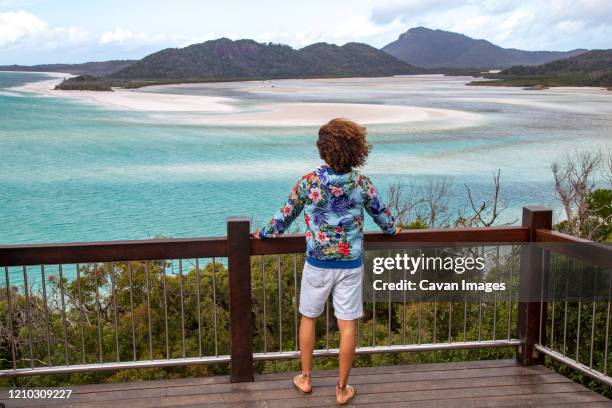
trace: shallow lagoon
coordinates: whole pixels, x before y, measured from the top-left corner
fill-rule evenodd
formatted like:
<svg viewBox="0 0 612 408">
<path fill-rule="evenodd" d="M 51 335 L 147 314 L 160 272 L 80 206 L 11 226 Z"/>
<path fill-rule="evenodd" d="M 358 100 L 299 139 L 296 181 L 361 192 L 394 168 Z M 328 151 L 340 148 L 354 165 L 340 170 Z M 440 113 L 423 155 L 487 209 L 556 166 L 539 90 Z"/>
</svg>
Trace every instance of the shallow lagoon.
<svg viewBox="0 0 612 408">
<path fill-rule="evenodd" d="M 231 215 L 250 215 L 255 223 L 264 222 L 281 203 L 297 178 L 320 162 L 314 145 L 316 126 L 208 126 L 199 120 L 207 114 L 124 110 L 71 98 L 45 96 L 13 89 L 25 83 L 48 78 L 44 74 L 0 73 L 0 243 L 52 242 L 144 238 L 159 235 L 181 237 L 225 234 L 225 219 Z M 445 120 L 367 125 L 374 149 L 365 170 L 383 190 L 394 181 L 421 184 L 445 175 L 452 181 L 452 208 L 465 207 L 465 182 L 480 196 L 492 188 L 492 172 L 502 169 L 502 194 L 509 204 L 504 220 L 519 219 L 521 206 L 532 204 L 555 205 L 550 164 L 568 152 L 612 148 L 612 92 L 595 89 L 560 89 L 540 91 L 464 86 L 470 78 L 423 76 L 374 79 L 306 80 L 177 86 L 145 89 L 141 92 L 224 96 L 234 99 L 237 107 L 256 113 L 263 103 L 364 103 L 446 109 L 470 115 L 454 115 Z"/>
</svg>

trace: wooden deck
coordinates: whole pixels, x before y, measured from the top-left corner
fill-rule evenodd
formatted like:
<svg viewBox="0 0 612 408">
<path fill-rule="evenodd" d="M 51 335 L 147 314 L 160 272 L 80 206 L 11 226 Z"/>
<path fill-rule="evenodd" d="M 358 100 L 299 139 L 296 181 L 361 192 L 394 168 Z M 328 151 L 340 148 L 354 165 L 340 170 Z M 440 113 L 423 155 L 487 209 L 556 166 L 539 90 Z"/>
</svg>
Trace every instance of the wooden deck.
<svg viewBox="0 0 612 408">
<path fill-rule="evenodd" d="M 612 407 L 612 401 L 542 366 L 522 367 L 512 360 L 485 361 L 411 365 L 354 369 L 351 381 L 358 393 L 351 406 L 395 408 L 450 407 Z M 313 378 L 314 389 L 312 395 L 304 396 L 293 390 L 290 379 L 294 373 L 279 373 L 258 375 L 253 383 L 230 383 L 228 376 L 110 384 L 75 386 L 70 400 L 9 400 L 7 389 L 0 390 L 0 399 L 9 407 L 67 406 L 72 407 L 159 407 L 194 406 L 239 408 L 244 407 L 288 408 L 293 407 L 322 407 L 335 406 L 334 386 L 336 382 L 335 370 L 315 372 Z"/>
</svg>

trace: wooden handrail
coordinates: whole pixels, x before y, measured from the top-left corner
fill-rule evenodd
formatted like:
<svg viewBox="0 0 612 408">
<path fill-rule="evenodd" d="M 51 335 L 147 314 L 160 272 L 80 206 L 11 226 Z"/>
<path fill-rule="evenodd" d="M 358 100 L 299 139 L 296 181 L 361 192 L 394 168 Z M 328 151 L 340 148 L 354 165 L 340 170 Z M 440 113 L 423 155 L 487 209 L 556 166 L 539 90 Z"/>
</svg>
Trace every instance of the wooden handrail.
<svg viewBox="0 0 612 408">
<path fill-rule="evenodd" d="M 585 239 L 554 231 L 542 229 L 536 230 L 536 239 L 540 247 L 551 252 L 565 255 L 571 258 L 579 259 L 596 266 L 607 268 L 612 268 L 612 245 L 590 241 Z"/>
<path fill-rule="evenodd" d="M 0 246 L 0 266 L 22 266 L 48 264 L 61 264 L 99 262 L 112 262 L 146 260 L 202 258 L 207 257 L 227 257 L 227 241 L 225 237 L 217 237 L 215 238 L 185 238 L 92 242 L 49 244 L 6 245 Z"/>
<path fill-rule="evenodd" d="M 155 239 L 64 243 L 0 245 L 0 266 L 22 266 L 46 264 L 58 264 L 147 260 L 191 258 L 228 257 L 226 237 L 200 237 L 194 238 Z M 398 236 L 391 236 L 376 232 L 365 232 L 365 249 L 374 249 L 381 244 L 400 244 L 404 247 L 410 244 L 417 246 L 430 243 L 516 243 L 529 242 L 529 229 L 521 226 L 511 227 L 432 229 L 402 231 Z M 290 254 L 304 252 L 304 234 L 289 234 L 274 239 L 250 241 L 250 255 Z M 587 243 L 606 259 L 612 251 L 612 246 L 598 243 L 551 230 L 537 229 L 535 233 L 535 242 L 552 243 Z"/>
<path fill-rule="evenodd" d="M 551 230 L 541 229 L 536 229 L 536 242 L 547 242 L 554 243 L 552 242 L 563 243 L 595 243 L 589 240 L 577 237 L 567 234 Z"/>
<path fill-rule="evenodd" d="M 201 237 L 199 238 L 183 238 L 89 242 L 5 245 L 0 246 L 0 266 L 22 266 L 46 264 L 57 264 L 172 259 L 181 259 L 213 257 L 228 257 L 226 237 Z M 486 242 L 523 242 L 527 240 L 528 229 L 521 227 L 492 227 L 490 228 L 465 228 L 414 230 L 404 231 L 395 236 L 371 232 L 365 234 L 365 249 L 382 243 L 415 243 L 413 244 L 467 242 L 479 243 Z M 268 240 L 250 240 L 250 252 L 253 255 L 291 254 L 303 252 L 305 247 L 304 234 L 292 234 Z"/>
<path fill-rule="evenodd" d="M 424 229 L 403 231 L 397 235 L 388 235 L 377 232 L 365 232 L 364 237 L 366 250 L 375 248 L 380 244 L 402 244 L 402 248 L 409 244 L 419 245 L 431 243 L 449 244 L 456 243 L 513 243 L 528 242 L 529 229 L 525 227 L 490 227 L 488 228 L 460 228 L 438 229 Z M 290 254 L 303 252 L 305 247 L 304 234 L 292 234 L 278 237 L 273 239 L 251 240 L 250 251 L 252 255 Z"/>
</svg>

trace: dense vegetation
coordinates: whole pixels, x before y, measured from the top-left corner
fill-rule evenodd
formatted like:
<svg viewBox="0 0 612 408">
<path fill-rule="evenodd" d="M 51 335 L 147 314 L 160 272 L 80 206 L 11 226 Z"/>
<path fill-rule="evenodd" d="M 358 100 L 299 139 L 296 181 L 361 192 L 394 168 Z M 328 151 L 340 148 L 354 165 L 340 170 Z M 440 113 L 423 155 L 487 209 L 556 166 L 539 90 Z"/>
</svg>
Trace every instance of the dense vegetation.
<svg viewBox="0 0 612 408">
<path fill-rule="evenodd" d="M 294 78 L 324 76 L 379 76 L 416 73 L 423 71 L 398 60 L 368 45 L 355 43 L 349 43 L 343 46 L 320 43 L 296 50 L 286 45 L 269 43 L 265 44 L 249 40 L 234 41 L 224 38 L 177 49 L 166 49 L 147 56 L 137 63 L 111 75 L 112 78 L 127 79 L 213 79 L 224 78 L 228 79 L 239 78 Z"/>
<path fill-rule="evenodd" d="M 298 50 L 301 55 L 313 64 L 317 66 L 320 75 L 355 76 L 389 76 L 399 74 L 412 74 L 425 73 L 426 71 L 407 64 L 388 54 L 362 43 L 351 42 L 341 46 L 325 43 L 316 43 Z"/>
<path fill-rule="evenodd" d="M 471 83 L 474 85 L 501 86 L 532 86 L 536 85 L 549 86 L 587 86 L 612 87 L 612 50 L 592 50 L 576 56 L 537 66 L 516 66 L 505 70 L 497 74 L 485 76 L 496 81 L 477 81 Z"/>
<path fill-rule="evenodd" d="M 229 354 L 229 306 L 227 269 L 220 263 L 201 263 L 198 269 L 192 260 L 183 260 L 184 274 L 172 272 L 172 263 L 163 261 L 81 265 L 79 281 L 59 280 L 57 272 L 48 271 L 46 284 L 47 304 L 43 302 L 39 279 L 31 269 L 31 293 L 27 303 L 23 289 L 11 288 L 12 327 L 18 367 L 30 366 L 28 339 L 32 338 L 35 366 L 49 365 L 48 350 L 54 365 L 89 363 L 139 360 L 222 355 Z M 481 294 L 478 300 L 447 299 L 441 296 L 422 300 L 411 298 L 406 303 L 378 298 L 374 308 L 369 297 L 365 299 L 365 316 L 360 320 L 359 341 L 360 346 L 396 344 L 411 344 L 516 337 L 518 286 L 518 248 L 490 248 L 470 248 L 469 251 L 486 251 L 493 265 L 484 278 L 488 282 L 506 282 L 512 286 L 512 292 Z M 252 258 L 252 275 L 254 351 L 296 350 L 296 312 L 295 281 L 299 282 L 303 257 L 289 255 L 280 257 Z M 1 386 L 43 386 L 227 374 L 227 364 L 141 369 L 2 379 Z M 558 347 L 564 342 L 571 355 L 578 346 L 580 361 L 590 361 L 590 330 L 578 330 L 578 309 L 582 314 L 581 327 L 591 327 L 593 309 L 595 313 L 594 367 L 601 369 L 604 355 L 606 303 L 585 301 L 579 304 L 573 299 L 567 308 L 568 324 L 564 335 L 559 318 L 554 333 L 547 333 Z M 459 361 L 482 359 L 514 358 L 514 350 L 510 348 L 368 355 L 358 357 L 355 366 L 372 366 L 421 362 Z M 338 331 L 330 301 L 329 321 L 324 313 L 317 323 L 317 348 L 338 347 Z M 3 287 L 0 296 L 1 332 L 0 369 L 11 368 L 11 345 L 6 322 L 7 302 L 6 292 Z M 557 259 L 550 289 L 558 295 L 564 292 L 569 276 L 576 276 L 578 269 L 567 266 L 567 260 Z M 273 372 L 299 369 L 298 361 L 256 362 L 257 372 Z M 594 382 L 559 365 L 553 365 L 565 373 L 601 392 L 609 392 Z M 549 304 L 548 316 L 565 316 L 565 303 Z M 316 368 L 334 368 L 338 362 L 335 358 L 319 358 L 315 360 Z M 474 282 L 481 278 L 466 273 L 463 277 Z M 62 290 L 65 294 L 65 307 L 61 301 Z M 63 312 L 65 309 L 66 329 L 64 333 Z M 608 282 L 600 281 L 600 285 L 607 287 Z M 294 273 L 294 259 L 298 266 Z"/>
<path fill-rule="evenodd" d="M 319 43 L 297 50 L 286 45 L 269 43 L 265 44 L 250 40 L 233 40 L 223 38 L 181 48 L 166 49 L 149 55 L 137 62 L 107 76 L 93 79 L 72 78 L 65 81 L 57 88 L 62 89 L 86 89 L 95 90 L 98 82 L 100 87 L 123 86 L 132 88 L 146 85 L 185 82 L 199 82 L 289 78 L 356 77 L 422 73 L 426 71 L 405 63 L 383 52 L 365 44 L 351 43 L 340 46 L 324 43 Z"/>
<path fill-rule="evenodd" d="M 80 285 L 74 280 L 59 280 L 57 272 L 47 271 L 47 306 L 43 301 L 39 275 L 31 271 L 31 292 L 28 309 L 23 289 L 11 289 L 12 321 L 18 367 L 30 366 L 28 339 L 32 335 L 36 367 L 49 364 L 46 334 L 50 336 L 51 360 L 55 366 L 65 364 L 66 358 L 72 364 L 116 361 L 118 350 L 121 361 L 174 358 L 184 356 L 198 356 L 201 349 L 204 356 L 229 354 L 229 307 L 227 269 L 220 263 L 208 263 L 196 269 L 193 261 L 184 260 L 184 274 L 171 273 L 171 262 L 141 262 L 91 265 L 82 265 Z M 263 263 L 257 257 L 252 260 L 253 315 L 255 335 L 254 351 L 295 350 L 296 299 L 294 289 L 301 276 L 302 255 L 266 258 Z M 461 341 L 464 337 L 463 303 L 425 302 L 391 303 L 379 299 L 374 310 L 371 301 L 367 300 L 365 314 L 360 324 L 360 342 L 362 346 L 372 345 L 374 336 L 377 345 L 423 342 L 456 340 Z M 227 365 L 222 365 L 151 369 L 124 370 L 115 372 L 88 373 L 2 380 L 2 384 L 42 385 L 124 381 L 130 379 L 150 379 L 227 373 Z M 493 317 L 495 313 L 497 339 L 506 336 L 509 320 L 511 333 L 515 337 L 516 305 L 511 308 L 500 297 L 497 304 L 493 306 L 493 296 L 486 296 L 487 305 L 468 304 L 468 319 L 465 335 L 467 339 L 493 338 Z M 482 351 L 450 351 L 422 354 L 409 353 L 360 357 L 356 364 L 362 366 L 421 361 L 443 361 L 468 359 L 513 357 L 513 350 L 486 350 Z M 319 319 L 317 329 L 317 348 L 338 347 L 338 332 L 330 301 L 330 319 L 326 320 L 325 314 Z M 297 362 L 290 361 L 257 362 L 258 372 L 297 369 Z M 10 368 L 11 348 L 4 321 L 0 354 L 0 369 Z M 68 349 L 64 347 L 63 319 L 61 297 L 62 289 L 65 293 Z M 0 295 L 0 312 L 4 320 L 7 311 L 6 292 L 3 288 Z M 504 262 L 496 274 L 509 279 L 509 267 L 516 264 Z M 337 359 L 317 359 L 318 368 L 334 367 Z M 325 328 L 328 323 L 331 329 L 327 338 Z M 482 323 L 478 325 L 478 313 L 482 313 Z M 294 258 L 298 266 L 296 275 L 293 266 Z M 198 318 L 203 329 L 198 333 Z M 200 292 L 199 310 L 196 294 Z M 119 330 L 115 338 L 115 321 Z M 80 320 L 85 331 L 81 335 Z M 29 312 L 32 324 L 27 322 Z M 184 322 L 180 319 L 184 309 Z"/>
<path fill-rule="evenodd" d="M 541 64 L 579 54 L 586 50 L 574 50 L 566 52 L 546 51 L 526 51 L 514 49 L 505 49 L 481 39 L 474 39 L 461 34 L 440 30 L 434 30 L 423 27 L 415 27 L 400 35 L 398 39 L 382 48 L 386 52 L 405 62 L 424 68 L 477 68 L 486 69 L 505 68 L 517 65 L 532 65 Z"/>
<path fill-rule="evenodd" d="M 70 78 L 63 81 L 58 85 L 56 85 L 55 89 L 68 90 L 79 90 L 102 91 L 112 91 L 112 87 L 114 84 L 110 81 L 106 81 L 94 76 L 88 75 L 81 75 L 76 77 Z"/>
<path fill-rule="evenodd" d="M 272 77 L 284 77 L 300 75 L 310 76 L 316 74 L 316 67 L 312 66 L 295 50 L 289 46 L 277 44 L 263 44 L 250 40 L 233 41 L 228 39 L 219 39 L 189 46 L 184 48 L 170 48 L 148 55 L 132 66 L 114 73 L 111 77 L 121 79 L 203 79 L 223 77 L 229 78 L 246 77 L 260 77 L 268 75 Z"/>
</svg>

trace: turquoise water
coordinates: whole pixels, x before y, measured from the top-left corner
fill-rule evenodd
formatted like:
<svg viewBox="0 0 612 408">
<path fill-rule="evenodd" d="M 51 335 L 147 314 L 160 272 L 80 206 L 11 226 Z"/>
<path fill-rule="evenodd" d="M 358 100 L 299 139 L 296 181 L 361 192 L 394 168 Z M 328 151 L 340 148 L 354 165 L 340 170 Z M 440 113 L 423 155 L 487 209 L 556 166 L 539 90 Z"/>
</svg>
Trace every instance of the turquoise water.
<svg viewBox="0 0 612 408">
<path fill-rule="evenodd" d="M 283 201 L 297 177 L 320 162 L 314 145 L 316 128 L 306 127 L 287 128 L 227 127 L 196 125 L 172 120 L 172 114 L 164 114 L 162 119 L 147 112 L 122 111 L 61 97 L 50 97 L 10 89 L 28 82 L 47 79 L 44 74 L 0 73 L 0 244 L 149 238 L 158 235 L 177 237 L 224 235 L 228 215 L 249 215 L 256 224 L 268 218 Z M 239 98 L 246 104 L 261 101 L 317 101 L 387 103 L 460 110 L 477 114 L 479 119 L 469 124 L 459 123 L 442 128 L 412 123 L 368 127 L 374 149 L 366 169 L 383 192 L 390 183 L 400 181 L 422 185 L 445 174 L 452 181 L 450 208 L 465 208 L 465 182 L 480 196 L 491 189 L 491 172 L 502 168 L 502 194 L 509 204 L 504 220 L 519 218 L 522 205 L 538 204 L 555 205 L 549 164 L 569 151 L 609 148 L 612 128 L 612 92 L 543 92 L 465 87 L 463 78 L 437 78 L 397 88 L 329 81 L 312 89 L 311 93 L 294 96 L 245 93 L 239 86 L 213 85 L 201 88 L 176 87 L 164 92 L 217 94 Z"/>
</svg>

